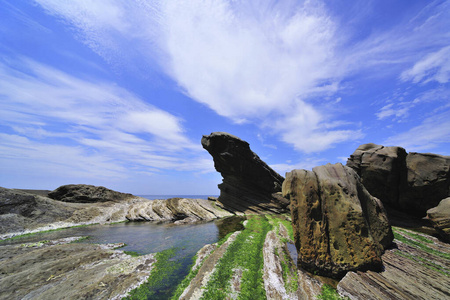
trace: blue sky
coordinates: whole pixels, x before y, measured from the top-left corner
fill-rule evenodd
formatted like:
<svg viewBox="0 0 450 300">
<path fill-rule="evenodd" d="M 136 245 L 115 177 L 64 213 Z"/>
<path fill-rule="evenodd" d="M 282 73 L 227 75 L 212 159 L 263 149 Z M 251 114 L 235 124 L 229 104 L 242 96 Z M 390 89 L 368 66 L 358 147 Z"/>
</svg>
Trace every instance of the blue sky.
<svg viewBox="0 0 450 300">
<path fill-rule="evenodd" d="M 426 152 L 450 155 L 450 1 L 368 1 L 301 1 L 191 0 L 187 1 L 51 0 L 0 0 L 0 187 L 52 189 L 64 184 L 79 183 L 99 185 L 134 194 L 217 194 L 221 176 L 214 170 L 212 158 L 200 145 L 201 136 L 216 131 L 229 132 L 249 142 L 252 150 L 282 175 L 295 168 L 310 168 L 327 163 L 343 162 L 361 144 L 371 142 L 388 146 L 403 146 L 407 151 Z"/>
</svg>

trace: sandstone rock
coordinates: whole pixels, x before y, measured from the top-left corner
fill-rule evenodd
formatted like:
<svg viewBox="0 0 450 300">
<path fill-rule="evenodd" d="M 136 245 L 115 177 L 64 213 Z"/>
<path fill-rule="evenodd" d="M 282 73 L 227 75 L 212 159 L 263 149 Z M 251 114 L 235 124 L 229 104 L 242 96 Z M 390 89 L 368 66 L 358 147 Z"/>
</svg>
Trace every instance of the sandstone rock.
<svg viewBox="0 0 450 300">
<path fill-rule="evenodd" d="M 355 170 L 361 178 L 362 183 L 372 195 L 378 198 L 385 204 L 393 208 L 409 212 L 422 218 L 425 214 L 426 210 L 435 206 L 444 198 L 450 196 L 450 157 L 432 154 L 408 153 L 401 147 L 385 147 L 380 145 L 370 144 L 364 144 L 357 148 L 347 161 L 347 165 Z"/>
<path fill-rule="evenodd" d="M 165 200 L 141 201 L 131 204 L 130 206 L 126 218 L 131 221 L 154 221 L 163 222 L 170 221 L 178 223 L 176 224 L 187 223 L 191 223 L 202 220 L 211 220 L 234 215 L 216 206 L 214 201 L 198 199 L 172 198 Z"/>
<path fill-rule="evenodd" d="M 273 194 L 281 191 L 281 186 L 284 178 L 273 170 L 254 153 L 251 150 L 248 143 L 230 134 L 221 132 L 215 132 L 207 136 L 203 136 L 202 141 L 202 145 L 213 157 L 216 170 L 221 173 L 223 179 L 223 183 L 218 185 L 221 192 L 218 200 L 225 208 L 235 212 L 251 213 L 265 212 L 269 211 L 276 212 L 285 211 L 289 203 L 283 198 Z"/>
<path fill-rule="evenodd" d="M 444 241 L 450 243 L 450 196 L 440 202 L 438 206 L 428 210 L 427 213 L 427 217 L 432 223 L 437 232 L 438 232 Z"/>
<path fill-rule="evenodd" d="M 62 186 L 53 191 L 48 194 L 48 197 L 57 200 L 66 202 L 81 203 L 90 203 L 112 201 L 118 201 L 134 197 L 133 195 L 114 191 L 101 186 L 96 186 L 80 184 L 71 184 Z"/>
<path fill-rule="evenodd" d="M 370 144 L 364 144 L 357 148 L 355 152 L 348 158 L 347 166 L 353 168 L 361 178 L 361 181 L 371 195 L 380 199 L 386 204 L 396 207 L 399 207 L 399 191 L 401 183 L 406 177 L 406 164 L 405 160 L 407 155 L 405 150 L 400 147 L 385 147 L 380 145 Z"/>
<path fill-rule="evenodd" d="M 381 253 L 392 242 L 393 236 L 385 211 L 380 201 L 370 195 L 361 183 L 355 171 L 340 164 L 315 167 L 313 171 L 297 170 L 287 173 L 283 186 L 283 196 L 291 200 L 291 213 L 294 230 L 295 242 L 298 253 L 298 266 L 307 270 L 331 277 L 340 277 L 350 270 L 381 269 Z"/>
<path fill-rule="evenodd" d="M 384 267 L 382 272 L 374 272 L 370 271 L 364 272 L 349 272 L 339 283 L 337 289 L 339 294 L 352 300 L 367 299 L 421 299 L 425 300 L 432 299 L 438 300 L 443 299 L 448 299 L 450 294 L 450 270 L 449 259 L 437 254 L 426 251 L 424 247 L 408 245 L 396 239 L 394 241 L 397 247 L 387 250 L 382 257 Z M 426 237 L 433 243 L 425 243 L 427 248 L 432 248 L 440 252 L 448 257 L 450 253 L 448 245 L 430 236 Z M 399 231 L 398 234 L 408 239 L 408 235 Z M 416 239 L 415 244 L 419 246 L 422 242 Z"/>
<path fill-rule="evenodd" d="M 450 196 L 450 156 L 444 156 L 433 154 L 426 154 L 410 152 L 406 158 L 407 174 L 407 183 L 401 187 L 400 200 L 400 207 L 409 210 L 414 206 L 414 211 L 424 216 L 427 210 L 438 205 L 441 200 Z"/>
</svg>

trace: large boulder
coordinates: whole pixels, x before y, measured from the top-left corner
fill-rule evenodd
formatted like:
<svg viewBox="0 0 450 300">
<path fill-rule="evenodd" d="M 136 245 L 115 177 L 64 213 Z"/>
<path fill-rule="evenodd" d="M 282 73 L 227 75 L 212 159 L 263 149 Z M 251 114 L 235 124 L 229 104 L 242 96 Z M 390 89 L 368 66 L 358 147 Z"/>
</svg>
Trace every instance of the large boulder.
<svg viewBox="0 0 450 300">
<path fill-rule="evenodd" d="M 101 186 L 97 186 L 81 184 L 72 184 L 68 185 L 64 185 L 59 187 L 55 190 L 49 193 L 47 197 L 57 200 L 66 202 L 81 203 L 91 203 L 113 201 L 118 201 L 128 199 L 134 197 L 132 194 L 122 193 L 111 190 Z"/>
<path fill-rule="evenodd" d="M 442 238 L 446 242 L 450 243 L 450 196 L 440 202 L 438 206 L 430 209 L 427 212 L 427 217 L 431 222 L 436 230 Z"/>
<path fill-rule="evenodd" d="M 353 168 L 361 178 L 361 181 L 370 194 L 382 200 L 386 204 L 396 207 L 399 207 L 399 191 L 401 183 L 406 177 L 406 158 L 407 154 L 404 148 L 398 147 L 386 147 L 370 143 L 362 145 L 356 149 L 354 153 L 350 157 L 347 162 L 347 166 Z"/>
<path fill-rule="evenodd" d="M 380 269 L 382 264 L 381 256 L 385 248 L 391 244 L 393 236 L 386 213 L 383 206 L 379 200 L 369 194 L 360 181 L 358 176 L 354 170 L 341 164 L 328 165 L 316 167 L 312 171 L 304 170 L 294 170 L 288 173 L 282 187 L 283 196 L 291 200 L 291 213 L 296 247 L 298 252 L 298 266 L 309 271 L 331 277 L 342 277 L 347 271 L 354 270 Z"/>
<path fill-rule="evenodd" d="M 411 207 L 423 216 L 427 210 L 438 205 L 441 200 L 450 196 L 450 156 L 445 156 L 434 154 L 409 152 L 406 159 L 407 173 L 407 180 L 405 184 L 401 186 L 399 203 L 401 208 L 408 209 Z"/>
<path fill-rule="evenodd" d="M 418 216 L 423 217 L 428 209 L 434 207 L 444 198 L 450 196 L 450 174 L 449 170 L 450 162 L 450 157 L 433 154 L 407 153 L 402 147 L 385 147 L 380 145 L 370 144 L 365 144 L 358 147 L 348 160 L 347 165 L 355 170 L 361 178 L 362 183 L 372 195 L 378 198 L 385 204 L 393 208 L 408 212 Z"/>
<path fill-rule="evenodd" d="M 268 211 L 278 212 L 286 210 L 288 201 L 275 193 L 281 192 L 281 186 L 284 178 L 272 169 L 253 152 L 251 150 L 248 143 L 233 135 L 221 132 L 215 132 L 207 136 L 203 136 L 201 141 L 203 148 L 207 150 L 213 157 L 215 168 L 223 176 L 223 182 L 219 184 L 220 194 L 218 201 L 225 208 L 234 212 L 251 213 L 267 212 Z"/>
</svg>

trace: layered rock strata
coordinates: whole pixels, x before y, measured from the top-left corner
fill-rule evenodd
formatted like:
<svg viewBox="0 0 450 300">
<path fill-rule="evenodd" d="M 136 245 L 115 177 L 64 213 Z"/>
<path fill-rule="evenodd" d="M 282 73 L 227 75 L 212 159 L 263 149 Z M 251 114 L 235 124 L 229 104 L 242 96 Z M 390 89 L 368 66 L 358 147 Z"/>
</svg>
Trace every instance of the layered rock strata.
<svg viewBox="0 0 450 300">
<path fill-rule="evenodd" d="M 397 246 L 386 251 L 382 258 L 384 267 L 382 272 L 349 272 L 339 283 L 337 289 L 340 295 L 348 298 L 352 300 L 367 299 L 413 299 L 433 300 L 448 299 L 450 295 L 450 259 L 449 261 L 450 251 L 449 246 L 430 236 L 422 235 L 421 240 L 412 238 L 411 236 L 417 236 L 417 233 L 406 230 L 397 231 L 398 239 L 393 240 Z M 423 242 L 424 237 L 428 242 Z"/>
<path fill-rule="evenodd" d="M 202 141 L 202 145 L 213 157 L 215 169 L 220 172 L 223 178 L 223 182 L 219 184 L 220 194 L 218 201 L 222 204 L 224 208 L 234 212 L 249 213 L 272 212 L 280 212 L 285 211 L 288 205 L 287 201 L 277 193 L 281 192 L 281 186 L 284 178 L 273 170 L 254 153 L 251 150 L 248 143 L 230 134 L 221 132 L 215 132 L 207 136 L 203 136 Z"/>
<path fill-rule="evenodd" d="M 0 188 L 0 240 L 18 235 L 46 230 L 98 223 L 106 223 L 126 221 L 153 221 L 183 223 L 190 223 L 202 220 L 209 220 L 234 215 L 216 205 L 216 201 L 199 199 L 185 199 L 177 198 L 151 201 L 147 199 L 111 191 L 105 194 L 106 200 L 100 199 L 95 202 L 86 202 L 80 203 L 59 201 L 46 197 L 18 190 Z M 82 191 L 86 191 L 86 197 L 93 197 L 90 189 L 85 189 L 83 185 L 78 190 L 78 196 L 84 198 Z M 116 198 L 122 194 L 124 198 Z M 117 195 L 112 199 L 110 195 Z M 96 198 L 100 197 L 98 193 Z"/>
<path fill-rule="evenodd" d="M 44 241 L 37 243 L 9 245 L 0 245 L 0 299 L 121 299 L 126 296 L 129 291 L 146 281 L 150 274 L 156 261 L 154 254 L 150 254 L 137 257 L 132 257 L 119 250 L 112 250 L 124 244 L 109 244 L 103 245 L 76 243 L 70 243 L 78 238 L 67 238 L 53 241 Z"/>
<path fill-rule="evenodd" d="M 450 196 L 450 157 L 433 154 L 425 154 L 412 152 L 407 154 L 403 148 L 399 147 L 386 147 L 374 144 L 365 144 L 358 147 L 348 160 L 347 165 L 355 170 L 361 178 L 363 184 L 372 195 L 378 198 L 385 204 L 393 208 L 409 212 L 419 216 L 423 217 L 428 209 L 434 207 L 444 198 Z"/>
<path fill-rule="evenodd" d="M 428 210 L 427 213 L 427 217 L 431 222 L 433 226 L 439 234 L 444 241 L 450 243 L 450 196 L 440 202 L 438 206 Z"/>
<path fill-rule="evenodd" d="M 157 221 L 161 222 L 170 221 L 177 223 L 190 223 L 202 220 L 210 220 L 223 217 L 232 216 L 233 214 L 217 206 L 214 201 L 198 199 L 172 198 L 165 200 L 141 201 L 131 205 L 128 211 L 126 218 L 132 221 Z"/>
<path fill-rule="evenodd" d="M 347 271 L 354 270 L 380 269 L 382 264 L 381 257 L 384 249 L 392 243 L 393 235 L 383 206 L 379 200 L 369 194 L 360 181 L 355 171 L 340 164 L 315 167 L 313 171 L 301 170 L 294 170 L 286 174 L 286 179 L 283 184 L 283 196 L 291 200 L 291 213 L 296 247 L 298 252 L 298 266 L 312 272 L 331 277 L 342 277 Z"/>
</svg>

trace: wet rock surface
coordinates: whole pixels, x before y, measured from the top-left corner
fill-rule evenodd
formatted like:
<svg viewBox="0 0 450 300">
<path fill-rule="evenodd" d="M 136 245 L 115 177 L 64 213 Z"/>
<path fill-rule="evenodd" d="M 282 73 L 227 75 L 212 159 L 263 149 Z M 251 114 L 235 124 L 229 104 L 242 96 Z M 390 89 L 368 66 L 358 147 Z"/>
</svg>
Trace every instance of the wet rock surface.
<svg viewBox="0 0 450 300">
<path fill-rule="evenodd" d="M 131 194 L 123 193 L 111 190 L 101 186 L 97 186 L 81 184 L 71 184 L 69 185 L 64 185 L 59 187 L 52 192 L 48 193 L 48 197 L 57 200 L 65 202 L 80 203 L 91 203 L 113 201 L 119 201 L 135 197 Z"/>
<path fill-rule="evenodd" d="M 447 245 L 432 237 L 424 235 L 422 236 L 431 242 L 424 242 L 411 237 L 409 234 L 418 235 L 408 230 L 399 230 L 397 234 L 401 240 L 397 239 L 394 240 L 396 247 L 388 250 L 382 257 L 384 267 L 382 272 L 350 272 L 342 279 L 338 285 L 338 291 L 340 295 L 355 299 L 449 299 L 450 295 L 450 249 Z M 422 243 L 427 248 L 417 246 Z M 413 241 L 411 245 L 404 241 Z M 428 250 L 432 248 L 435 252 Z"/>
<path fill-rule="evenodd" d="M 348 160 L 347 165 L 355 170 L 361 178 L 363 184 L 372 195 L 378 198 L 385 204 L 391 207 L 408 212 L 421 217 L 425 216 L 427 210 L 438 205 L 439 202 L 450 195 L 450 157 L 426 153 L 417 153 L 413 152 L 407 153 L 402 147 L 385 147 L 380 145 L 370 144 L 365 144 L 358 147 Z"/>
<path fill-rule="evenodd" d="M 298 252 L 298 266 L 311 272 L 315 272 L 325 276 L 336 277 L 343 276 L 348 270 L 365 270 L 370 269 L 381 270 L 381 256 L 384 249 L 391 244 L 393 236 L 386 213 L 380 201 L 376 198 L 371 196 L 360 182 L 359 178 L 354 170 L 341 164 L 327 165 L 313 168 L 313 171 L 301 170 L 295 170 L 287 174 L 286 180 L 283 184 L 283 195 L 291 200 L 291 213 L 296 247 Z"/>
<path fill-rule="evenodd" d="M 153 254 L 137 257 L 132 257 L 118 250 L 112 249 L 122 245 L 118 244 L 97 245 L 93 244 L 71 243 L 75 238 L 69 238 L 56 241 L 43 241 L 39 243 L 16 245 L 0 246 L 0 299 L 114 299 L 120 299 L 127 294 L 129 290 L 145 281 L 148 277 L 155 261 Z"/>
<path fill-rule="evenodd" d="M 249 213 L 272 212 L 280 212 L 285 211 L 289 202 L 275 193 L 281 192 L 281 186 L 284 178 L 272 169 L 253 152 L 251 150 L 248 143 L 230 134 L 221 132 L 215 132 L 207 136 L 203 136 L 202 141 L 202 145 L 213 157 L 216 170 L 222 174 L 223 182 L 218 186 L 221 192 L 218 201 L 227 209 L 234 212 Z"/>
<path fill-rule="evenodd" d="M 427 217 L 431 222 L 433 226 L 439 234 L 444 242 L 450 243 L 450 196 L 440 202 L 438 206 L 428 210 L 427 213 Z"/>
</svg>

